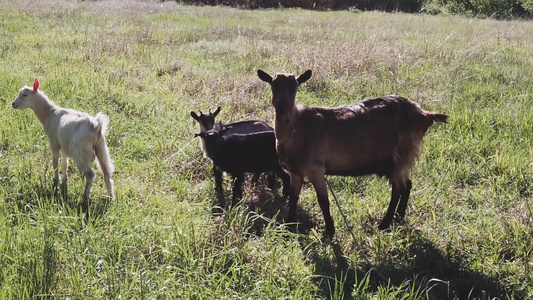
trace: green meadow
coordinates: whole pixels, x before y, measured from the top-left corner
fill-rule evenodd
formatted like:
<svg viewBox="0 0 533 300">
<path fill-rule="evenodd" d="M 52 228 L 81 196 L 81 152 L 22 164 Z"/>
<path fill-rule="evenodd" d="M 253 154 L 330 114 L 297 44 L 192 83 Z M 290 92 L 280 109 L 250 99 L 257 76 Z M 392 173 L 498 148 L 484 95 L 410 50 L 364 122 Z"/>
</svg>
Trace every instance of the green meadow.
<svg viewBox="0 0 533 300">
<path fill-rule="evenodd" d="M 343 11 L 319 12 L 296 9 L 263 10 L 186 6 L 174 2 L 134 1 L 0 0 L 0 151 L 0 299 L 494 299 L 533 299 L 533 22 L 519 20 L 511 21 L 417 14 Z M 311 68 L 314 76 L 299 88 L 298 103 L 313 106 L 337 106 L 388 94 L 398 94 L 419 103 L 422 108 L 450 115 L 449 124 L 433 124 L 426 136 L 421 154 L 412 172 L 413 187 L 404 224 L 396 224 L 388 233 L 376 229 L 387 208 L 391 189 L 383 177 L 328 177 L 355 234 L 355 242 L 331 198 L 331 209 L 337 230 L 334 242 L 323 240 L 324 222 L 312 185 L 305 185 L 298 205 L 303 231 L 292 234 L 281 220 L 286 212 L 278 192 L 269 190 L 263 178 L 257 186 L 245 183 L 245 196 L 240 205 L 213 214 L 216 197 L 210 162 L 203 157 L 195 133 L 199 131 L 189 112 L 223 107 L 218 119 L 226 122 L 250 119 L 273 120 L 269 85 L 257 79 L 256 71 L 300 73 Z M 31 85 L 35 76 L 40 79 L 40 88 L 58 105 L 94 114 L 101 111 L 111 117 L 107 141 L 115 167 L 116 200 L 108 199 L 100 171 L 95 180 L 88 219 L 78 212 L 85 184 L 72 162 L 67 192 L 54 191 L 51 153 L 45 133 L 31 110 L 13 110 L 11 104 L 24 84 Z M 230 179 L 225 176 L 226 199 L 231 197 Z"/>
</svg>

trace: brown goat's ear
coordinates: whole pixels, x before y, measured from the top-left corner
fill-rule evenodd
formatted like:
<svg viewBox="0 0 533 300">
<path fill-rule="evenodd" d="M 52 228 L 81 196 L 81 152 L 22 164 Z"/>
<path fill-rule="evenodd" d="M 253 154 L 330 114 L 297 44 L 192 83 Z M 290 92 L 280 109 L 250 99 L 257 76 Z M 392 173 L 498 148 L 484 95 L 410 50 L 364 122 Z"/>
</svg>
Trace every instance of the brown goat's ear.
<svg viewBox="0 0 533 300">
<path fill-rule="evenodd" d="M 312 75 L 312 71 L 311 70 L 307 70 L 296 79 L 299 85 L 303 83 L 310 79 Z"/>
<path fill-rule="evenodd" d="M 213 114 L 213 118 L 217 116 L 220 112 L 221 111 L 221 107 L 219 105 L 218 107 Z"/>
<path fill-rule="evenodd" d="M 259 69 L 257 72 L 259 78 L 264 81 L 268 83 L 272 83 L 272 77 L 270 75 L 263 71 Z"/>
<path fill-rule="evenodd" d="M 190 114 L 192 118 L 199 122 L 199 116 L 193 111 L 191 111 Z"/>
</svg>

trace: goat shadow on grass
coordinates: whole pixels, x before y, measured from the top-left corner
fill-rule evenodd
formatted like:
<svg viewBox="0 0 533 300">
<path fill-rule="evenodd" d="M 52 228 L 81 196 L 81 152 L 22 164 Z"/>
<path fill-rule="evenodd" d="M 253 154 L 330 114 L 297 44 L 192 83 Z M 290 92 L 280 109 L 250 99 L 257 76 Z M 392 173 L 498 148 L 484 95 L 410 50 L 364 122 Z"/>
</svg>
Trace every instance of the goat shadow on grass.
<svg viewBox="0 0 533 300">
<path fill-rule="evenodd" d="M 256 218 L 252 225 L 252 229 L 257 235 L 261 235 L 264 228 L 271 220 L 284 225 L 288 214 L 288 208 L 282 196 L 266 187 L 253 187 L 249 192 L 247 197 L 245 199 L 245 204 L 248 210 L 265 217 L 266 218 Z M 297 227 L 298 233 L 307 234 L 317 225 L 313 217 L 298 205 L 297 208 L 297 216 L 296 218 L 298 222 Z"/>
<path fill-rule="evenodd" d="M 327 295 L 335 284 L 335 278 L 344 278 L 344 299 L 353 299 L 352 293 L 354 289 L 354 285 L 362 280 L 365 274 L 370 273 L 369 291 L 377 292 L 379 287 L 404 287 L 407 282 L 410 289 L 414 283 L 414 291 L 421 289 L 417 295 L 426 297 L 430 299 L 490 299 L 494 298 L 505 299 L 509 291 L 500 283 L 498 278 L 488 276 L 479 272 L 468 270 L 468 263 L 465 258 L 452 249 L 440 250 L 418 230 L 406 228 L 396 232 L 399 240 L 405 241 L 409 240 L 408 251 L 402 254 L 396 253 L 385 253 L 374 260 L 373 270 L 354 270 L 354 266 L 348 261 L 339 244 L 333 242 L 328 245 L 334 252 L 336 261 L 332 261 L 315 251 L 311 259 L 315 263 L 317 274 L 324 278 L 331 278 L 323 281 L 320 287 L 322 292 Z M 524 291 L 513 295 L 518 299 L 524 299 L 526 295 Z M 409 234 L 410 238 L 404 238 Z M 357 251 L 356 248 L 349 251 Z"/>
<path fill-rule="evenodd" d="M 30 212 L 34 211 L 38 208 L 49 204 L 60 203 L 64 200 L 64 190 L 60 184 L 56 186 L 52 182 L 48 183 L 47 179 L 41 179 L 37 182 L 32 184 L 30 189 L 27 185 L 19 187 L 18 191 L 14 197 L 6 197 L 6 203 L 12 202 L 16 204 L 19 211 L 26 212 Z"/>
<path fill-rule="evenodd" d="M 74 214 L 83 215 L 86 220 L 97 219 L 103 216 L 108 210 L 110 203 L 109 197 L 104 195 L 100 196 L 92 195 L 88 205 L 84 205 L 81 194 L 69 194 L 67 185 L 61 183 L 56 185 L 50 181 L 44 179 L 32 184 L 32 188 L 21 187 L 15 197 L 6 197 L 6 203 L 13 202 L 17 207 L 18 211 L 30 214 L 35 214 L 41 208 L 54 206 L 59 206 L 61 210 L 65 210 L 70 215 Z M 88 207 L 89 214 L 85 214 Z"/>
<path fill-rule="evenodd" d="M 269 188 L 265 178 L 262 175 L 261 178 L 256 184 L 244 184 L 243 189 L 244 195 L 238 205 L 245 207 L 246 211 L 252 212 L 263 217 L 253 219 L 250 230 L 260 237 L 264 229 L 272 220 L 280 224 L 284 224 L 288 214 L 288 208 L 285 200 L 281 193 L 282 189 L 278 181 L 274 190 Z M 298 205 L 297 207 L 298 233 L 307 234 L 316 226 L 316 222 L 313 217 Z M 215 206 L 213 209 L 213 215 L 219 215 L 223 210 L 219 207 Z M 245 180 L 246 183 L 250 183 L 250 180 Z M 229 203 L 226 196 L 226 203 Z"/>
</svg>

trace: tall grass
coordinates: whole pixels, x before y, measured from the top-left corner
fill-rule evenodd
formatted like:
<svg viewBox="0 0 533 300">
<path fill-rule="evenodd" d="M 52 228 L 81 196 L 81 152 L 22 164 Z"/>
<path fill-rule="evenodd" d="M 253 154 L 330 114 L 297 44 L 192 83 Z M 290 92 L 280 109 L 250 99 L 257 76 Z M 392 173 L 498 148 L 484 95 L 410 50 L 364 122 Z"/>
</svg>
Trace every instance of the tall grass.
<svg viewBox="0 0 533 300">
<path fill-rule="evenodd" d="M 457 299 L 491 297 L 518 299 L 533 298 L 532 245 L 533 240 L 532 187 L 533 85 L 529 75 L 532 68 L 533 24 L 521 21 L 480 20 L 449 16 L 285 10 L 243 11 L 229 8 L 184 6 L 173 3 L 130 1 L 2 1 L 0 13 L 0 100 L 5 107 L 0 116 L 0 298 L 60 298 L 191 299 L 354 298 Z M 272 120 L 274 113 L 268 101 L 269 89 L 256 78 L 255 71 L 260 68 L 272 73 L 314 71 L 314 77 L 299 89 L 298 102 L 308 105 L 334 106 L 355 102 L 363 98 L 396 93 L 418 102 L 423 108 L 449 114 L 451 124 L 434 126 L 427 135 L 421 156 L 413 171 L 413 189 L 406 224 L 394 227 L 391 232 L 379 232 L 376 225 L 388 205 L 389 189 L 383 178 L 329 178 L 373 268 L 368 271 L 362 254 L 353 243 L 336 208 L 331 207 L 337 227 L 336 243 L 328 244 L 321 237 L 324 226 L 313 188 L 305 187 L 301 197 L 300 219 L 316 225 L 303 234 L 290 234 L 282 223 L 270 222 L 256 213 L 264 212 L 244 204 L 213 215 L 215 195 L 209 162 L 203 159 L 193 134 L 197 129 L 187 112 L 222 106 L 221 118 L 227 121 L 254 118 Z M 117 170 L 115 177 L 117 200 L 108 202 L 101 174 L 95 180 L 89 220 L 77 213 L 84 183 L 73 166 L 66 195 L 54 191 L 50 152 L 43 130 L 31 111 L 12 110 L 9 105 L 24 82 L 29 84 L 35 75 L 41 80 L 41 89 L 59 105 L 95 114 L 100 110 L 110 115 L 109 148 Z M 277 201 L 273 193 L 267 189 L 246 187 L 246 200 Z"/>
</svg>

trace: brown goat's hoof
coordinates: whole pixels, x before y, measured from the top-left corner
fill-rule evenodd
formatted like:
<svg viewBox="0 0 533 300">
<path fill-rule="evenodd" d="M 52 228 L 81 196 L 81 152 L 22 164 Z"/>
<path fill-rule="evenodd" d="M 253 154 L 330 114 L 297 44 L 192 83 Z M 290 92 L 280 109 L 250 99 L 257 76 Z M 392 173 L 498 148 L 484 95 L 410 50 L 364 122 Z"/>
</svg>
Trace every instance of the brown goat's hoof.
<svg viewBox="0 0 533 300">
<path fill-rule="evenodd" d="M 328 241 L 332 241 L 335 235 L 335 230 L 334 228 L 332 229 L 326 229 L 325 233 L 324 231 L 324 236 L 327 242 Z"/>
</svg>

